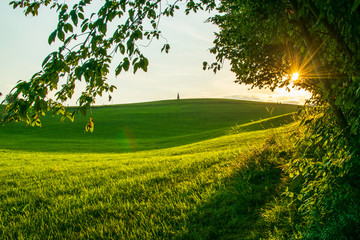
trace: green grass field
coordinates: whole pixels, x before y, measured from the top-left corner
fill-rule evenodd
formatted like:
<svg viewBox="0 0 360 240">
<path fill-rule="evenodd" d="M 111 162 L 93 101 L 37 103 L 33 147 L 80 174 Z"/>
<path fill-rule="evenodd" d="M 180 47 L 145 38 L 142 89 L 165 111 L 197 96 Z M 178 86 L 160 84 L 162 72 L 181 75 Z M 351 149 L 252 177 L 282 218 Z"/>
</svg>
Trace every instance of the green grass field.
<svg viewBox="0 0 360 240">
<path fill-rule="evenodd" d="M 284 152 L 288 146 L 290 132 L 296 127 L 288 113 L 296 111 L 298 106 L 227 100 L 204 100 L 164 101 L 158 102 L 92 108 L 92 116 L 95 121 L 95 132 L 91 134 L 82 132 L 87 120 L 80 116 L 75 123 L 59 123 L 56 118 L 49 117 L 44 120 L 42 128 L 35 129 L 20 125 L 8 125 L 0 128 L 0 239 L 260 239 L 265 228 L 261 221 L 261 212 L 280 190 L 283 184 L 281 165 L 284 160 Z M 271 120 L 266 108 L 274 108 Z"/>
<path fill-rule="evenodd" d="M 0 127 L 0 146 L 7 149 L 32 151 L 63 152 L 130 152 L 144 150 L 160 149 L 183 145 L 216 137 L 222 136 L 228 132 L 232 127 L 297 111 L 298 106 L 292 105 L 216 99 L 190 99 L 178 101 L 162 101 L 146 103 L 119 105 L 92 108 L 92 113 L 85 117 L 77 114 L 74 124 L 67 120 L 61 123 L 58 117 L 48 114 L 42 121 L 42 128 L 30 127 L 23 124 L 12 124 Z M 84 134 L 84 128 L 90 116 L 95 120 L 95 132 Z M 264 127 L 258 124 L 250 126 L 255 129 L 263 129 L 271 126 L 275 127 L 284 121 L 272 120 Z M 291 120 L 290 116 L 283 116 L 284 120 Z M 272 111 L 271 115 L 267 110 Z"/>
</svg>

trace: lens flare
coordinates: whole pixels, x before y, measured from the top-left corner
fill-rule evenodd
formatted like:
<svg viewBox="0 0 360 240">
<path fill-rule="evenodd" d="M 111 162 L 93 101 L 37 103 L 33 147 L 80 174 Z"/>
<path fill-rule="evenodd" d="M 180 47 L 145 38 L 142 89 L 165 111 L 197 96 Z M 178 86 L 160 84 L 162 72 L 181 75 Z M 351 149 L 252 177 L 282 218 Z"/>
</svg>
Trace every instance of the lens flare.
<svg viewBox="0 0 360 240">
<path fill-rule="evenodd" d="M 300 73 L 296 72 L 292 74 L 291 80 L 294 81 L 298 80 L 299 78 L 299 74 Z"/>
</svg>

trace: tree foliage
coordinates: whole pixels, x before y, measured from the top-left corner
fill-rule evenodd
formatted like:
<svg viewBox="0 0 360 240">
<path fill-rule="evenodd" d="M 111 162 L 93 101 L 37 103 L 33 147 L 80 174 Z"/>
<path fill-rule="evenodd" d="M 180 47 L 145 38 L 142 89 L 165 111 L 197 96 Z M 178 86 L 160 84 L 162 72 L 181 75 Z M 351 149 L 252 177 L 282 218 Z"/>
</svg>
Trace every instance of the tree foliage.
<svg viewBox="0 0 360 240">
<path fill-rule="evenodd" d="M 295 87 L 305 89 L 312 93 L 312 97 L 303 113 L 302 123 L 306 128 L 306 133 L 298 145 L 301 152 L 298 157 L 289 163 L 288 170 L 291 177 L 301 179 L 303 184 L 300 190 L 286 193 L 291 197 L 302 217 L 300 222 L 296 222 L 298 231 L 290 234 L 295 238 L 320 239 L 357 239 L 360 233 L 360 207 L 356 202 L 359 197 L 359 177 L 360 110 L 358 102 L 360 101 L 360 52 L 359 48 L 360 38 L 360 18 L 359 1 L 347 0 L 343 1 L 295 0 L 256 1 L 240 0 L 224 0 L 219 8 L 220 14 L 212 18 L 212 22 L 221 28 L 216 37 L 212 51 L 217 57 L 217 62 L 210 65 L 203 65 L 217 71 L 225 59 L 231 62 L 232 70 L 237 76 L 237 82 L 273 89 L 277 87 Z M 299 72 L 301 79 L 291 82 L 291 77 L 294 72 Z"/>
<path fill-rule="evenodd" d="M 11 95 L 10 93 L 6 95 L 4 100 L 2 101 L 7 104 L 11 104 L 13 101 L 12 93 Z"/>
<path fill-rule="evenodd" d="M 20 121 L 31 122 L 50 110 L 57 114 L 63 115 L 63 119 L 68 118 L 73 119 L 75 112 L 71 113 L 67 112 L 62 103 L 73 96 L 75 87 L 80 81 L 85 82 L 86 86 L 78 100 L 79 107 L 77 111 L 85 115 L 87 110 L 95 101 L 95 98 L 104 94 L 113 92 L 116 87 L 107 83 L 107 78 L 112 60 L 116 54 L 121 56 L 122 60 L 116 67 L 115 74 L 118 75 L 122 72 L 131 70 L 135 73 L 140 69 L 146 72 L 149 64 L 148 58 L 142 54 L 140 45 L 160 38 L 161 34 L 159 27 L 159 21 L 161 17 L 172 17 L 175 11 L 180 8 L 181 0 L 170 2 L 146 0 L 106 0 L 96 13 L 88 12 L 87 8 L 92 4 L 92 0 L 81 0 L 71 6 L 61 1 L 51 0 L 22 0 L 9 2 L 15 8 L 23 8 L 25 15 L 38 15 L 40 7 L 48 7 L 56 10 L 58 14 L 58 22 L 57 26 L 48 38 L 48 43 L 51 44 L 56 41 L 60 41 L 61 45 L 58 50 L 51 53 L 45 58 L 42 64 L 42 70 L 33 75 L 29 81 L 20 81 L 12 91 L 13 103 L 9 104 L 6 113 L 3 117 L 4 122 Z M 196 12 L 200 9 L 210 10 L 215 7 L 214 0 L 186 1 L 185 11 L 188 15 L 192 11 Z M 171 49 L 169 44 L 165 43 L 161 50 L 167 52 Z M 48 98 L 50 91 L 56 95 L 54 99 Z"/>
</svg>

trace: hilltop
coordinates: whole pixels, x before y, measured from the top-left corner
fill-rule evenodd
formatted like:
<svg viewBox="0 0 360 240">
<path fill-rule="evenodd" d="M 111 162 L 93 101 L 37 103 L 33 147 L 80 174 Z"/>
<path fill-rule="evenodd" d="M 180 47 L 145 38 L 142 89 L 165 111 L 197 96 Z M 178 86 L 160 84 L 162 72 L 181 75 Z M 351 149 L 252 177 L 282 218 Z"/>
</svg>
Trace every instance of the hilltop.
<svg viewBox="0 0 360 240">
<path fill-rule="evenodd" d="M 22 123 L 14 124 L 8 124 L 0 128 L 0 145 L 6 149 L 34 151 L 67 152 L 127 152 L 166 148 L 188 144 L 225 135 L 230 132 L 234 127 L 243 131 L 258 130 L 270 127 L 277 127 L 292 120 L 289 114 L 298 111 L 298 106 L 294 105 L 221 99 L 183 99 L 131 104 L 127 104 L 92 107 L 87 116 L 76 115 L 74 124 L 68 120 L 61 123 L 58 116 L 52 116 L 50 112 L 42 120 L 42 127 L 29 127 Z M 95 133 L 84 133 L 84 127 L 91 116 L 95 123 Z M 266 119 L 270 117 L 274 117 L 269 121 L 261 123 L 257 121 Z M 253 122 L 258 124 L 249 124 Z M 0 110 L 3 111 L 3 106 Z"/>
</svg>

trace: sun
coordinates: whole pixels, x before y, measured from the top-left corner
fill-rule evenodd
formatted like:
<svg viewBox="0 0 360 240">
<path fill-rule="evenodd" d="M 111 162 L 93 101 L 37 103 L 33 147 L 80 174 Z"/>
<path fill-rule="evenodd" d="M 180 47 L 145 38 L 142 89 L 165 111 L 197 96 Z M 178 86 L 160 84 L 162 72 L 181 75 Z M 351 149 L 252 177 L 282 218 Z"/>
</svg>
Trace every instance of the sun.
<svg viewBox="0 0 360 240">
<path fill-rule="evenodd" d="M 296 72 L 292 74 L 291 80 L 294 81 L 298 80 L 299 78 L 299 74 L 300 73 Z"/>
</svg>

